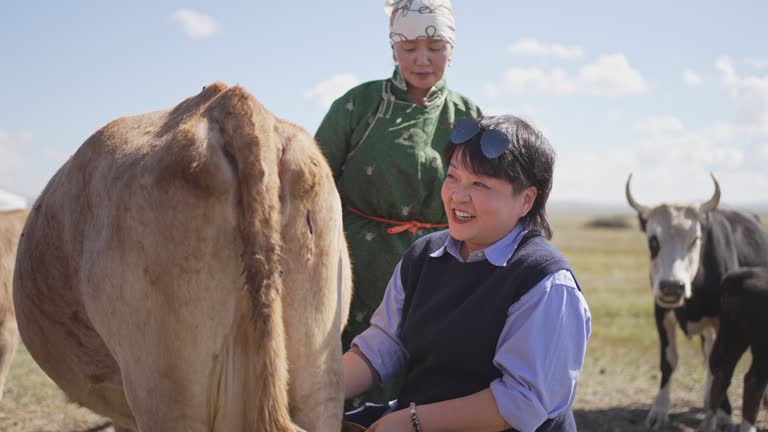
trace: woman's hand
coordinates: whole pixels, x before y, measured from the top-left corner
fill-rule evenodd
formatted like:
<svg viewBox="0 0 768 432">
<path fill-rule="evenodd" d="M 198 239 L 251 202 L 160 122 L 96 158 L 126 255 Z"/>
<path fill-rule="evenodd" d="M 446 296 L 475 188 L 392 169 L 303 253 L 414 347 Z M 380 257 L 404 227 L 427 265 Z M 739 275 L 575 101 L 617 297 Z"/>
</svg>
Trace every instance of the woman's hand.
<svg viewBox="0 0 768 432">
<path fill-rule="evenodd" d="M 372 425 L 368 430 L 368 432 L 406 432 L 413 431 L 413 427 L 409 410 L 407 409 L 402 409 L 384 416 Z"/>
</svg>

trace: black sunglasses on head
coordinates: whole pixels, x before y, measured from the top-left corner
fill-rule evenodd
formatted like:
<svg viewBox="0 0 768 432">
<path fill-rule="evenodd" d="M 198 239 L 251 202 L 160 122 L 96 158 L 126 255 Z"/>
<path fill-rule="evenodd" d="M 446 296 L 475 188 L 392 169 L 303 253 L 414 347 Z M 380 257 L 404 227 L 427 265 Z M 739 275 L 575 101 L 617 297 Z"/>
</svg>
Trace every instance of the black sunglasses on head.
<svg viewBox="0 0 768 432">
<path fill-rule="evenodd" d="M 509 146 L 511 141 L 507 135 L 498 130 L 493 129 L 489 129 L 481 132 L 480 142 L 481 150 L 484 156 L 489 159 L 494 159 L 501 155 Z M 454 144 L 461 144 L 469 140 L 475 136 L 481 131 L 480 123 L 470 118 L 462 118 L 455 122 L 451 132 L 450 141 Z"/>
</svg>

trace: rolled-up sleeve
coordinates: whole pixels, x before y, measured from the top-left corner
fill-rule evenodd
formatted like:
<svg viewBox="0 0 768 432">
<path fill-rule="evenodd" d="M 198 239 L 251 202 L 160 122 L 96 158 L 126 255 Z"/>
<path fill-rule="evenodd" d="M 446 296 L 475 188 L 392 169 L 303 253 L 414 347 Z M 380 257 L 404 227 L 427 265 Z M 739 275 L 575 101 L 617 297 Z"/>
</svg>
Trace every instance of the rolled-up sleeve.
<svg viewBox="0 0 768 432">
<path fill-rule="evenodd" d="M 372 316 L 369 328 L 353 339 L 352 344 L 357 346 L 380 375 L 383 383 L 391 378 L 405 365 L 408 355 L 399 338 L 401 325 L 403 304 L 405 295 L 400 276 L 401 263 L 398 263 L 388 284 L 382 302 Z"/>
<path fill-rule="evenodd" d="M 577 378 L 583 366 L 586 347 L 591 331 L 591 316 L 586 302 L 572 274 L 565 269 L 545 278 L 509 308 L 506 322 L 498 343 L 494 363 L 504 376 L 492 382 L 490 386 L 496 400 L 500 413 L 511 426 L 522 432 L 533 431 L 549 418 L 554 417 L 570 406 L 574 399 Z"/>
</svg>

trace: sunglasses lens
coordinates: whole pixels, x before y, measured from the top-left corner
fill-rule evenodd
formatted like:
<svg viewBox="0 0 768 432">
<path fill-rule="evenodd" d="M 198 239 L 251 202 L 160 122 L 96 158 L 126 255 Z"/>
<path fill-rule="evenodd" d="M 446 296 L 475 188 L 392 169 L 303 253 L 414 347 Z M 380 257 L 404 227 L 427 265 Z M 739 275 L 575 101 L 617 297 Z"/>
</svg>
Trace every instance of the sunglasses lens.
<svg viewBox="0 0 768 432">
<path fill-rule="evenodd" d="M 498 130 L 492 129 L 484 132 L 481 138 L 480 143 L 482 152 L 487 158 L 492 159 L 501 155 L 509 147 L 509 140 L 505 133 Z"/>
<path fill-rule="evenodd" d="M 463 118 L 456 121 L 452 129 L 450 139 L 452 143 L 459 144 L 467 141 L 477 134 L 480 129 L 479 124 L 472 119 L 468 118 Z"/>
</svg>

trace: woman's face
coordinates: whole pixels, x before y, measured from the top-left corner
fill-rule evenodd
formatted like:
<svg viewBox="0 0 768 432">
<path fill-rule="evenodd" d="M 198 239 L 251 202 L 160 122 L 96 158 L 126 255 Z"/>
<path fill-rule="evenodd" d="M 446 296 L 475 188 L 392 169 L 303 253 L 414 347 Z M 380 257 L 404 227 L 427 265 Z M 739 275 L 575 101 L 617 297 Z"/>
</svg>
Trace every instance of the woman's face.
<svg viewBox="0 0 768 432">
<path fill-rule="evenodd" d="M 398 42 L 394 47 L 394 56 L 400 67 L 401 74 L 408 83 L 409 87 L 422 91 L 425 95 L 436 83 L 442 79 L 447 65 L 452 53 L 452 46 L 445 41 L 430 39 L 417 39 Z"/>
<path fill-rule="evenodd" d="M 503 179 L 476 174 L 461 163 L 460 150 L 454 154 L 441 190 L 441 194 L 452 237 L 463 242 L 462 252 L 467 254 L 489 247 L 513 230 L 518 221 L 528 213 L 536 197 L 536 189 L 532 186 L 516 195 L 511 183 Z"/>
</svg>

